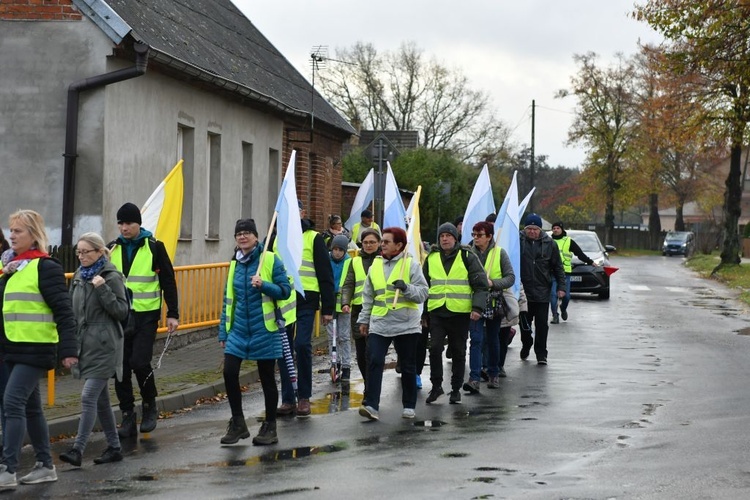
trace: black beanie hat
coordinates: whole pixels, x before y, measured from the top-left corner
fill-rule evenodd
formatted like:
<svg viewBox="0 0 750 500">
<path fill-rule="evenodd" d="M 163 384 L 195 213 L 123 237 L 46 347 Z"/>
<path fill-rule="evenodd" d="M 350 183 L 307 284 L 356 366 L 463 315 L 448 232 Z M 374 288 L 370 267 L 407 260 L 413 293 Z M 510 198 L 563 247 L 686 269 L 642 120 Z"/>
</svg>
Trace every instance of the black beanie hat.
<svg viewBox="0 0 750 500">
<path fill-rule="evenodd" d="M 559 221 L 555 222 L 550 226 L 553 228 L 557 226 L 558 227 L 560 227 L 560 229 L 564 230 L 564 227 L 563 222 Z"/>
<path fill-rule="evenodd" d="M 118 223 L 136 223 L 140 225 L 142 224 L 142 221 L 140 209 L 134 204 L 130 202 L 126 202 L 128 203 L 123 204 L 117 212 L 117 219 Z"/>
<path fill-rule="evenodd" d="M 237 220 L 234 233 L 236 234 L 243 231 L 247 231 L 253 233 L 257 239 L 258 235 L 256 225 L 254 219 L 250 218 L 246 219 L 241 219 Z"/>
</svg>

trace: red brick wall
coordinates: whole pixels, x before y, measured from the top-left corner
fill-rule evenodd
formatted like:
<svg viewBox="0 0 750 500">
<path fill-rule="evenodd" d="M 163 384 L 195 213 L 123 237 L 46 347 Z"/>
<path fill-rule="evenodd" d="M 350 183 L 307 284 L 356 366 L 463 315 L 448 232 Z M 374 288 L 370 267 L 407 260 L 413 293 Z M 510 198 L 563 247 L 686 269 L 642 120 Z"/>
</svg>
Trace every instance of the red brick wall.
<svg viewBox="0 0 750 500">
<path fill-rule="evenodd" d="M 0 20 L 8 20 L 27 21 L 31 20 L 46 21 L 54 20 L 61 21 L 77 21 L 82 19 L 82 15 L 72 3 L 71 0 L 0 0 Z"/>
<path fill-rule="evenodd" d="M 295 167 L 297 194 L 307 211 L 307 217 L 314 221 L 316 230 L 323 231 L 328 227 L 328 217 L 332 214 L 340 214 L 342 194 L 341 188 L 342 174 L 342 166 L 340 162 L 343 139 L 332 138 L 317 131 L 313 133 L 312 143 L 292 140 L 300 134 L 291 135 L 285 130 L 284 136 L 283 169 L 285 175 L 292 149 L 297 150 Z"/>
</svg>

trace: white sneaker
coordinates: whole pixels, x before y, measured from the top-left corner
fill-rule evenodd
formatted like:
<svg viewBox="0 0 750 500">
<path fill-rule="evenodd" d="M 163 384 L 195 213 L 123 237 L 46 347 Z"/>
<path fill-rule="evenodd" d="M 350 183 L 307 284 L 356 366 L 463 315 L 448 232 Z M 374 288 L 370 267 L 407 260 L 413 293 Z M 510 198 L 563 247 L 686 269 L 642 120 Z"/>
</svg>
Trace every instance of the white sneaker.
<svg viewBox="0 0 750 500">
<path fill-rule="evenodd" d="M 36 484 L 46 482 L 53 482 L 58 480 L 54 464 L 51 469 L 45 468 L 42 462 L 37 462 L 30 473 L 20 478 L 20 482 L 23 484 Z"/>
<path fill-rule="evenodd" d="M 414 419 L 415 417 L 415 410 L 411 408 L 404 408 L 402 412 L 402 418 L 407 419 Z"/>
<path fill-rule="evenodd" d="M 0 464 L 0 490 L 4 490 L 16 488 L 17 486 L 16 474 L 7 471 L 7 466 L 3 464 Z"/>
</svg>

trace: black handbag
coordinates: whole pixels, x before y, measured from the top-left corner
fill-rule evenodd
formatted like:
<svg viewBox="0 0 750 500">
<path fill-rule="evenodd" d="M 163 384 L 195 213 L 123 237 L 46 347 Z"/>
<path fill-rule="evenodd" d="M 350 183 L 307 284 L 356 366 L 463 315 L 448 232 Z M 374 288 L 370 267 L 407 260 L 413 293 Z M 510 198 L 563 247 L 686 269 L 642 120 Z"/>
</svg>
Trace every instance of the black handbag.
<svg viewBox="0 0 750 500">
<path fill-rule="evenodd" d="M 508 308 L 503 292 L 503 291 L 492 290 L 488 293 L 487 300 L 482 316 L 486 319 L 500 319 L 506 317 Z"/>
</svg>

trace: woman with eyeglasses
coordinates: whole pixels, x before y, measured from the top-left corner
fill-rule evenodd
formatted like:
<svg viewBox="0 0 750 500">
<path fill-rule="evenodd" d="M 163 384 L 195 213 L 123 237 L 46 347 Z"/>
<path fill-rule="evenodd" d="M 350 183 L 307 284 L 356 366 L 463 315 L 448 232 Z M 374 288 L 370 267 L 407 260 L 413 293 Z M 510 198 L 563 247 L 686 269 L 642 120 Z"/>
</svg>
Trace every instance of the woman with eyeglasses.
<svg viewBox="0 0 750 500">
<path fill-rule="evenodd" d="M 341 291 L 341 309 L 344 314 L 351 313 L 351 330 L 355 345 L 357 364 L 364 383 L 364 394 L 366 394 L 367 386 L 367 336 L 360 333 L 357 320 L 362 308 L 362 295 L 365 279 L 374 259 L 380 255 L 381 234 L 373 228 L 367 228 L 362 231 L 361 240 L 362 247 L 357 254 L 351 261 Z"/>
<path fill-rule="evenodd" d="M 48 242 L 43 217 L 33 210 L 19 210 L 11 215 L 9 220 L 11 248 L 2 254 L 3 269 L 0 278 L 0 305 L 4 318 L 0 325 L 0 354 L 8 369 L 8 379 L 3 400 L 6 419 L 3 454 L 0 464 L 0 490 L 15 489 L 19 480 L 23 485 L 57 481 L 57 476 L 50 449 L 49 430 L 43 411 L 39 382 L 60 360 L 65 368 L 70 368 L 78 361 L 75 336 L 76 324 L 61 264 L 45 252 Z M 20 451 L 27 431 L 35 452 L 36 462 L 31 472 L 17 480 Z"/>
<path fill-rule="evenodd" d="M 220 321 L 218 339 L 224 351 L 224 368 L 223 375 L 232 416 L 229 422 L 226 433 L 220 440 L 221 444 L 233 444 L 250 436 L 242 407 L 242 396 L 239 379 L 240 367 L 243 360 L 252 360 L 256 361 L 263 392 L 265 405 L 265 418 L 258 433 L 251 442 L 256 445 L 269 445 L 278 442 L 276 423 L 278 392 L 275 376 L 275 360 L 282 358 L 282 335 L 286 335 L 282 325 L 276 321 L 281 318 L 281 313 L 276 307 L 276 301 L 287 299 L 292 292 L 285 268 L 281 260 L 271 250 L 263 254 L 263 245 L 259 243 L 256 225 L 253 219 L 239 219 L 235 226 L 235 254 L 230 264 L 224 297 L 224 305 Z"/>
<path fill-rule="evenodd" d="M 94 459 L 95 465 L 122 461 L 121 447 L 114 414 L 110 401 L 108 383 L 113 375 L 122 380 L 122 373 L 124 345 L 123 331 L 121 322 L 127 318 L 130 306 L 126 292 L 123 276 L 109 260 L 109 251 L 100 235 L 90 232 L 82 235 L 77 242 L 76 251 L 80 264 L 73 277 L 71 291 L 73 310 L 77 319 L 78 363 L 72 370 L 74 377 L 84 379 L 81 400 L 82 411 L 75 441 L 71 449 L 59 456 L 61 460 L 77 467 L 81 466 L 83 455 L 98 415 L 108 445 L 102 455 Z"/>
<path fill-rule="evenodd" d="M 422 331 L 420 305 L 427 300 L 429 287 L 425 278 L 419 260 L 406 253 L 407 241 L 406 231 L 398 227 L 390 227 L 383 230 L 381 244 L 381 256 L 374 259 L 365 280 L 362 309 L 358 318 L 360 332 L 367 337 L 369 357 L 368 364 L 368 388 L 359 411 L 360 415 L 371 420 L 379 420 L 379 407 L 385 359 L 388 349 L 392 343 L 401 362 L 402 418 L 414 419 L 417 396 L 416 373 L 417 344 Z"/>
</svg>

